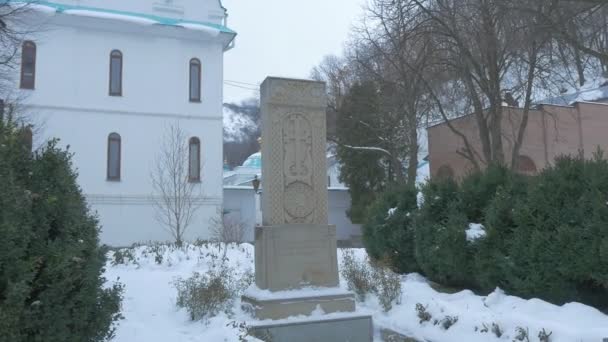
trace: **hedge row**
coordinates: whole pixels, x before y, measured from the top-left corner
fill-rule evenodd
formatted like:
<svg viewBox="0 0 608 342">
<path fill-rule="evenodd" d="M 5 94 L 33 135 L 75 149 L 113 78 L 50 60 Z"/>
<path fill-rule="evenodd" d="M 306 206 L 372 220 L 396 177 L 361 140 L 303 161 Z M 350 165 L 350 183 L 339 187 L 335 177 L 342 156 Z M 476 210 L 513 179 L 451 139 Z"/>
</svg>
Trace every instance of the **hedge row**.
<svg viewBox="0 0 608 342">
<path fill-rule="evenodd" d="M 608 309 L 608 162 L 599 154 L 590 161 L 574 157 L 562 157 L 556 160 L 555 165 L 532 177 L 517 175 L 504 168 L 494 167 L 467 177 L 459 183 L 447 179 L 429 182 L 421 190 L 424 202 L 416 205 L 416 190 L 411 188 L 400 189 L 385 194 L 369 208 L 367 222 L 364 226 L 364 242 L 370 256 L 377 259 L 385 259 L 399 272 L 421 272 L 432 280 L 448 286 L 473 288 L 488 293 L 498 286 L 512 294 L 528 298 L 537 297 L 559 304 L 572 301 L 577 301 Z M 471 223 L 483 224 L 485 235 L 476 239 L 467 239 L 466 232 Z"/>
</svg>

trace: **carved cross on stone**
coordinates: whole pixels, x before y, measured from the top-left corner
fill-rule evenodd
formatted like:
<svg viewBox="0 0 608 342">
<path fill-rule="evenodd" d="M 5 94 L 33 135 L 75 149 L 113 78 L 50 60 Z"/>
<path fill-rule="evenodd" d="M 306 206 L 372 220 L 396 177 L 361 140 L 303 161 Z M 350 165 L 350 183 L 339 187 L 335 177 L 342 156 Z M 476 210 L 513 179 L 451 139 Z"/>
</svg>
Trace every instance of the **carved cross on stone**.
<svg viewBox="0 0 608 342">
<path fill-rule="evenodd" d="M 327 185 L 325 109 L 325 86 L 322 82 L 269 78 L 262 85 L 262 120 L 267 128 L 262 130 L 262 138 L 266 143 L 262 145 L 263 168 L 262 173 L 264 188 L 262 199 L 263 225 L 276 225 L 290 223 L 327 224 Z"/>
</svg>

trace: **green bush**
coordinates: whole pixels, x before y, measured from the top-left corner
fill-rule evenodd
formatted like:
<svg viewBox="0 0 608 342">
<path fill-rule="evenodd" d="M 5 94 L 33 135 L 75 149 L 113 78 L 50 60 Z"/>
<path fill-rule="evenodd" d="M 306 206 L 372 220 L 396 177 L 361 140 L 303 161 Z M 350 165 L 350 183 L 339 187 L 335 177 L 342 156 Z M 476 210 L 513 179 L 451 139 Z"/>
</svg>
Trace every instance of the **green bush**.
<svg viewBox="0 0 608 342">
<path fill-rule="evenodd" d="M 387 262 L 397 271 L 402 273 L 417 272 L 419 268 L 416 262 L 414 252 L 414 238 L 412 220 L 417 207 L 417 193 L 415 188 L 405 187 L 400 189 L 387 192 L 372 204 L 369 210 L 368 218 L 363 227 L 363 241 L 367 251 L 372 259 Z"/>
<path fill-rule="evenodd" d="M 401 211 L 401 203 L 411 204 L 413 189 L 403 189 L 386 194 L 370 208 L 370 217 L 364 229 L 364 237 L 369 255 L 377 259 L 385 259 L 399 272 L 412 272 L 416 266 L 429 279 L 450 287 L 465 287 L 489 292 L 498 286 L 510 293 L 528 298 L 536 297 L 560 304 L 569 301 L 577 301 L 608 309 L 608 163 L 599 152 L 592 160 L 573 157 L 558 158 L 555 164 L 534 177 L 518 175 L 504 168 L 494 167 L 468 176 L 459 183 L 449 179 L 432 180 L 421 189 L 425 201 L 418 210 L 412 207 Z M 468 241 L 465 234 L 471 222 L 482 224 L 486 234 L 482 237 Z M 387 218 L 387 209 L 396 207 L 394 214 Z M 398 216 L 399 212 L 408 213 L 406 218 Z M 414 251 L 413 257 L 404 251 Z"/>
<path fill-rule="evenodd" d="M 415 218 L 415 251 L 416 261 L 425 275 L 434 281 L 450 286 L 472 286 L 471 248 L 467 245 L 465 232 L 468 227 L 468 220 L 463 208 L 459 186 L 452 179 L 445 179 L 429 183 L 421 189 L 425 200 Z"/>
<path fill-rule="evenodd" d="M 106 289 L 102 275 L 105 262 L 105 250 L 99 246 L 97 221 L 89 213 L 72 169 L 70 154 L 57 148 L 55 142 L 51 142 L 37 153 L 31 154 L 19 138 L 19 132 L 15 127 L 3 122 L 0 126 L 0 187 L 2 191 L 0 198 L 0 289 L 0 341 L 102 341 L 112 337 L 114 323 L 119 319 L 122 288 L 118 283 Z"/>
<path fill-rule="evenodd" d="M 525 200 L 519 202 L 514 209 L 513 218 L 517 228 L 511 243 L 507 246 L 513 265 L 513 271 L 507 274 L 513 292 L 526 297 L 536 296 L 557 303 L 572 301 L 579 301 L 599 306 L 608 307 L 608 162 L 598 153 L 595 158 L 591 160 L 569 157 L 563 157 L 556 160 L 555 166 L 544 170 L 532 184 Z"/>
<path fill-rule="evenodd" d="M 529 178 L 515 174 L 509 174 L 501 185 L 497 186 L 492 198 L 482 205 L 484 209 L 483 218 L 478 221 L 484 223 L 486 234 L 484 238 L 476 241 L 476 249 L 473 262 L 476 281 L 479 288 L 486 292 L 494 290 L 497 286 L 505 289 L 512 288 L 506 275 L 516 271 L 508 250 L 513 240 L 513 235 L 517 228 L 513 215 L 516 203 L 523 200 L 527 194 Z"/>
</svg>

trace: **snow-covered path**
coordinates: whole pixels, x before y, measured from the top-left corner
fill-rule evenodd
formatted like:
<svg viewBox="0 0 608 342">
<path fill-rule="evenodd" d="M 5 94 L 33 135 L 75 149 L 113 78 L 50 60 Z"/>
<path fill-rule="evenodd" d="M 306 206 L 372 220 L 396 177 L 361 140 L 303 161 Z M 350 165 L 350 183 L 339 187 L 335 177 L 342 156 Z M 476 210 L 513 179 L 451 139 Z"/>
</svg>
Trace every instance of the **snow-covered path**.
<svg viewBox="0 0 608 342">
<path fill-rule="evenodd" d="M 449 294 L 436 292 L 421 275 L 411 274 L 402 277 L 402 301 L 387 314 L 383 313 L 377 299 L 370 295 L 365 303 L 356 303 L 359 311 L 373 314 L 375 327 L 387 327 L 420 339 L 437 342 L 513 341 L 517 334 L 516 327 L 528 329 L 530 341 L 539 341 L 538 334 L 542 329 L 552 333 L 550 342 L 599 342 L 608 337 L 608 316 L 591 307 L 576 303 L 571 303 L 560 307 L 537 299 L 528 300 L 506 295 L 498 289 L 488 296 L 478 296 L 469 291 Z M 243 322 L 251 319 L 240 309 L 240 300 L 236 301 L 232 317 L 221 315 L 210 320 L 207 324 L 190 321 L 187 312 L 175 307 L 176 291 L 172 283 L 176 277 L 188 278 L 194 272 L 205 272 L 208 263 L 214 256 L 221 255 L 217 248 L 210 246 L 189 246 L 181 250 L 164 246 L 154 248 L 138 247 L 133 250 L 133 258 L 137 263 L 113 265 L 108 263 L 105 275 L 108 281 L 119 279 L 126 286 L 122 312 L 126 319 L 121 321 L 116 332 L 115 342 L 134 342 L 239 341 L 239 330 L 229 326 L 230 321 Z M 230 264 L 242 272 L 253 269 L 253 247 L 248 244 L 229 247 L 227 255 Z M 420 324 L 415 309 L 417 303 L 422 304 L 432 316 L 431 321 Z M 447 316 L 458 317 L 458 321 L 446 331 L 439 325 L 432 324 L 435 319 L 440 320 Z M 504 333 L 499 339 L 491 330 L 492 323 L 496 323 Z M 365 251 L 359 248 L 355 254 L 360 258 L 365 258 Z M 484 324 L 490 329 L 484 333 Z"/>
</svg>

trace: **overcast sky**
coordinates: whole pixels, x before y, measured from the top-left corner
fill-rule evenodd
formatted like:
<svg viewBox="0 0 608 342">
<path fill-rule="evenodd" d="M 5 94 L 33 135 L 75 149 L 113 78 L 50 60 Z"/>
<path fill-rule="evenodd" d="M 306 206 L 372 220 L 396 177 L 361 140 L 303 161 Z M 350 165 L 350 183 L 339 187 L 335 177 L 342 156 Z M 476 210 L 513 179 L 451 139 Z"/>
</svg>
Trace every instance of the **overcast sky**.
<svg viewBox="0 0 608 342">
<path fill-rule="evenodd" d="M 344 43 L 347 39 L 351 25 L 362 13 L 363 0 L 222 0 L 223 5 L 229 10 L 228 26 L 238 33 L 235 48 L 225 53 L 224 78 L 224 102 L 234 102 L 258 95 L 256 91 L 233 86 L 239 85 L 245 88 L 257 88 L 266 76 L 278 76 L 300 78 L 308 78 L 312 68 L 320 62 L 326 54 L 341 54 Z"/>
</svg>

